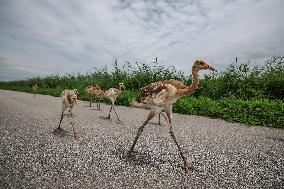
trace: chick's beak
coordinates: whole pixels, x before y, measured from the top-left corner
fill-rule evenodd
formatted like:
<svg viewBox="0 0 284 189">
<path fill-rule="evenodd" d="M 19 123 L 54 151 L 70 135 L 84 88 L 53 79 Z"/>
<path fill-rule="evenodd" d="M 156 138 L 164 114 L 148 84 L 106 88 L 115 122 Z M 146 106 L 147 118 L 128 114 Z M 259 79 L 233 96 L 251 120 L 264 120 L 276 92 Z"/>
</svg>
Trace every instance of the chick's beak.
<svg viewBox="0 0 284 189">
<path fill-rule="evenodd" d="M 208 69 L 214 71 L 216 70 L 210 65 L 208 65 Z"/>
</svg>

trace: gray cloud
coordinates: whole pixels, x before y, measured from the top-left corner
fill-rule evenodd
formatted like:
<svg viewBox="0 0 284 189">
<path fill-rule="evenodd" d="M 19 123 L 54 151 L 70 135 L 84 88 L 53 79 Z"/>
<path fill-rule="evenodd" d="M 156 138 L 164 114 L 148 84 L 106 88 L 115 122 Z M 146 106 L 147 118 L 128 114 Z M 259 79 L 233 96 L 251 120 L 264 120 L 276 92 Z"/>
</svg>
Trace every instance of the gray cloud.
<svg viewBox="0 0 284 189">
<path fill-rule="evenodd" d="M 237 56 L 242 60 L 251 60 L 261 64 L 268 56 L 284 53 L 284 40 L 282 36 L 284 32 L 284 25 L 282 21 L 284 17 L 283 7 L 284 1 L 280 0 L 272 0 L 268 1 L 262 0 L 220 0 L 216 1 L 206 0 L 153 1 L 127 0 L 115 0 L 101 1 L 85 0 L 81 1 L 71 0 L 63 0 L 53 1 L 45 0 L 39 1 L 35 0 L 19 1 L 1 0 L 0 5 L 0 55 L 10 67 L 6 70 L 0 69 L 0 80 L 17 79 L 39 75 L 73 72 L 84 72 L 94 67 L 101 67 L 111 63 L 115 57 L 122 61 L 134 62 L 139 60 L 152 61 L 157 56 L 167 65 L 173 65 L 179 69 L 189 72 L 195 58 L 202 57 L 221 69 Z"/>
</svg>

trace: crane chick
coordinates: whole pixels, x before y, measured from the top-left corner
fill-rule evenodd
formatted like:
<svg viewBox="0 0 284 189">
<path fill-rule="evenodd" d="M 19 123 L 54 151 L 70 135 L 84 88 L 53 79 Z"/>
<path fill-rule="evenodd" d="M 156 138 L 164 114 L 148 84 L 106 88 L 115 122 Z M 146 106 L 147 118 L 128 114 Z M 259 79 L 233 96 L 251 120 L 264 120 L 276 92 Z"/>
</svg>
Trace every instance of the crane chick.
<svg viewBox="0 0 284 189">
<path fill-rule="evenodd" d="M 69 108 L 69 111 L 71 114 L 72 121 L 71 122 L 72 127 L 75 140 L 79 138 L 76 132 L 75 133 L 74 122 L 74 116 L 72 110 L 74 106 L 75 102 L 77 105 L 77 96 L 78 92 L 77 89 L 72 90 L 68 90 L 66 89 L 61 93 L 62 99 L 62 110 L 59 124 L 58 128 L 53 131 L 56 132 L 60 132 L 64 130 L 61 127 L 61 123 L 63 119 L 65 110 L 68 108 Z"/>
</svg>

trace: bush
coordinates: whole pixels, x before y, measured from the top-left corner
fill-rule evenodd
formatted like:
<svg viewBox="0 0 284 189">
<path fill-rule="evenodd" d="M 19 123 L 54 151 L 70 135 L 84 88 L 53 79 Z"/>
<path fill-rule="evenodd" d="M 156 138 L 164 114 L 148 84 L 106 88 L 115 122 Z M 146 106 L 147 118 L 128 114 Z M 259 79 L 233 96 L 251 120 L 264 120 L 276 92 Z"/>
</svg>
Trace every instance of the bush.
<svg viewBox="0 0 284 189">
<path fill-rule="evenodd" d="M 192 97 L 181 97 L 174 106 L 173 109 L 174 112 L 186 114 L 191 114 L 205 116 L 216 118 L 222 118 L 228 121 L 244 123 L 254 125 L 262 125 L 266 126 L 279 128 L 283 128 L 284 118 L 284 104 L 282 101 L 260 100 L 249 100 L 249 101 L 237 99 L 230 99 L 226 98 L 217 100 L 213 100 L 209 98 L 203 97 L 196 98 Z"/>
<path fill-rule="evenodd" d="M 208 97 L 214 99 L 227 98 L 250 99 L 260 98 L 273 99 L 284 100 L 284 57 L 273 57 L 266 61 L 265 65 L 261 67 L 259 66 L 252 67 L 249 62 L 238 65 L 234 64 L 229 65 L 226 71 L 210 76 L 206 76 L 202 81 L 194 96 L 201 96 Z"/>
</svg>

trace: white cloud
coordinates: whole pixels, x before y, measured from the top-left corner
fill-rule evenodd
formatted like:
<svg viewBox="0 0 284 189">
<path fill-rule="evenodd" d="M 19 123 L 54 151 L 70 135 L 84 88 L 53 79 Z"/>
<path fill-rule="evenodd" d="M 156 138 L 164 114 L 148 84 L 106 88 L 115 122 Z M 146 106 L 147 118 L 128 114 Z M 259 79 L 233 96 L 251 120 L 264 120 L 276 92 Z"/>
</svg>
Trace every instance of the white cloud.
<svg viewBox="0 0 284 189">
<path fill-rule="evenodd" d="M 244 60 L 251 60 L 261 63 L 268 57 L 277 54 L 284 54 L 283 41 L 284 25 L 282 21 L 284 17 L 284 12 L 281 10 L 284 4 L 283 0 L 220 0 L 216 1 L 206 0 L 152 1 L 128 0 L 115 0 L 101 1 L 85 0 L 81 1 L 71 0 L 46 0 L 39 1 L 35 0 L 17 1 L 4 0 L 0 2 L 0 56 L 4 57 L 11 67 L 7 70 L 0 70 L 0 80 L 5 80 L 7 73 L 15 68 L 12 74 L 18 73 L 16 78 L 32 76 L 31 72 L 38 74 L 51 74 L 67 72 L 84 72 L 94 67 L 100 67 L 111 63 L 115 57 L 122 61 L 152 60 L 157 56 L 167 65 L 174 65 L 178 69 L 189 72 L 193 61 L 196 57 L 202 57 L 214 64 L 221 70 L 232 59 L 237 56 Z M 19 64 L 28 69 L 16 69 Z M 14 79 L 11 75 L 8 79 Z"/>
</svg>

